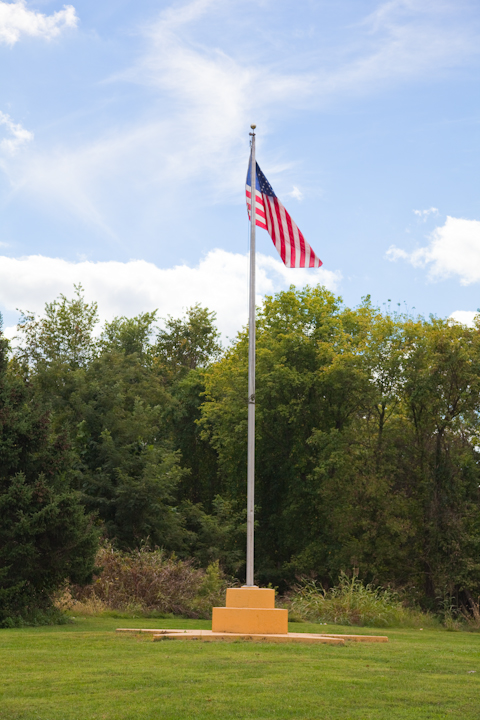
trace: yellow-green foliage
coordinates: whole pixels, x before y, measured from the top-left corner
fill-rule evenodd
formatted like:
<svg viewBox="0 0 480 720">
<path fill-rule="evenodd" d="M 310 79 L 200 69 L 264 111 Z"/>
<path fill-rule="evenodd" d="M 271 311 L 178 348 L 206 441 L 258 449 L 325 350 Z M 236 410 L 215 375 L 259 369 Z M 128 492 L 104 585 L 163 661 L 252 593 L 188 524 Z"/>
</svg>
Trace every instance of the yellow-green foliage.
<svg viewBox="0 0 480 720">
<path fill-rule="evenodd" d="M 294 589 L 287 599 L 287 606 L 294 618 L 316 622 L 324 622 L 345 625 L 352 625 L 378 627 L 430 627 L 436 623 L 432 616 L 404 606 L 396 593 L 388 589 L 377 588 L 369 584 L 365 585 L 355 577 L 350 578 L 342 574 L 338 585 L 327 591 L 314 581 L 305 581 Z"/>
</svg>

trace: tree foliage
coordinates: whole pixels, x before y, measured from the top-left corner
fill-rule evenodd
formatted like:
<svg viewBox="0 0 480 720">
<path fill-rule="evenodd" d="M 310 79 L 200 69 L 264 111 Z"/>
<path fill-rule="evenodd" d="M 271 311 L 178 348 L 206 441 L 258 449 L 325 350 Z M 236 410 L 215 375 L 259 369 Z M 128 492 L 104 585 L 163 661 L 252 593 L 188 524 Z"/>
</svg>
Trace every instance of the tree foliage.
<svg viewBox="0 0 480 720">
<path fill-rule="evenodd" d="M 243 527 L 243 522 L 238 513 L 228 513 L 229 504 L 215 498 L 216 460 L 214 451 L 201 438 L 197 427 L 204 386 L 203 375 L 209 360 L 219 354 L 218 332 L 213 324 L 213 314 L 197 306 L 190 308 L 181 320 L 167 319 L 163 331 L 155 327 L 156 312 L 144 313 L 132 318 L 118 317 L 107 323 L 96 339 L 93 330 L 98 318 L 96 305 L 85 302 L 81 287 L 77 287 L 73 300 L 65 297 L 47 305 L 45 318 L 24 315 L 18 329 L 23 339 L 16 358 L 30 379 L 41 402 L 52 410 L 56 425 L 66 431 L 73 445 L 72 470 L 86 509 L 94 512 L 101 522 L 103 535 L 123 549 L 136 548 L 147 542 L 183 556 L 193 555 L 202 562 L 208 558 L 214 561 L 220 557 L 230 571 L 239 565 L 236 541 L 227 531 L 234 519 Z M 67 349 L 78 347 L 77 328 L 83 328 L 82 363 Z M 59 326 L 64 352 L 57 353 L 56 322 Z"/>
<path fill-rule="evenodd" d="M 38 318 L 32 312 L 23 312 L 18 327 L 22 343 L 18 355 L 31 366 L 48 367 L 57 364 L 65 364 L 71 369 L 86 366 L 95 353 L 94 329 L 99 320 L 97 303 L 87 303 L 84 298 L 81 284 L 75 286 L 75 297 L 71 300 L 62 294 L 54 301 L 45 305 L 45 313 L 43 317 Z"/>
<path fill-rule="evenodd" d="M 301 574 L 316 574 L 327 584 L 336 580 L 342 571 L 356 566 L 367 580 L 406 587 L 427 604 L 435 604 L 439 596 L 479 591 L 479 459 L 477 450 L 480 370 L 480 332 L 449 321 L 382 314 L 366 300 L 353 311 L 322 288 L 309 288 L 268 297 L 258 315 L 257 356 L 257 463 L 256 501 L 258 505 L 257 564 L 260 581 L 286 582 Z M 245 501 L 246 430 L 247 422 L 247 335 L 242 333 L 238 341 L 212 369 L 207 378 L 207 401 L 203 407 L 203 431 L 218 452 L 222 492 L 228 492 L 242 505 Z"/>
<path fill-rule="evenodd" d="M 176 319 L 169 316 L 165 321 L 165 328 L 158 330 L 155 351 L 157 357 L 172 378 L 184 377 L 191 370 L 205 367 L 221 354 L 221 346 L 219 340 L 219 333 L 213 323 L 215 314 L 197 304 L 188 309 L 184 317 Z"/>
<path fill-rule="evenodd" d="M 0 334 L 0 624 L 13 616 L 28 615 L 37 610 L 50 608 L 52 595 L 66 580 L 83 584 L 91 580 L 97 546 L 97 534 L 91 518 L 85 512 L 78 493 L 73 490 L 70 483 L 72 458 L 66 437 L 53 432 L 49 414 L 37 401 L 32 387 L 18 366 L 7 364 L 7 342 Z"/>
<path fill-rule="evenodd" d="M 283 292 L 265 299 L 257 318 L 256 459 L 256 581 L 286 587 L 302 576 L 318 578 L 326 588 L 354 566 L 365 582 L 407 589 L 411 597 L 432 608 L 451 596 L 464 603 L 480 593 L 480 515 L 479 492 L 480 330 L 445 320 L 379 311 L 366 297 L 357 308 L 349 308 L 321 286 Z M 25 314 L 18 329 L 23 340 L 11 364 L 36 406 L 48 412 L 51 443 L 64 436 L 66 465 L 87 512 L 95 511 L 104 535 L 122 549 L 137 548 L 146 542 L 207 566 L 218 560 L 228 572 L 242 578 L 244 567 L 246 484 L 248 334 L 243 330 L 229 348 L 222 352 L 212 313 L 196 304 L 181 319 L 167 318 L 158 329 L 156 311 L 112 320 L 96 336 L 97 306 L 86 302 L 79 286 L 71 300 L 63 296 L 47 305 L 44 318 Z M 44 471 L 40 456 L 28 450 L 37 432 L 28 425 L 20 443 L 39 477 Z"/>
</svg>

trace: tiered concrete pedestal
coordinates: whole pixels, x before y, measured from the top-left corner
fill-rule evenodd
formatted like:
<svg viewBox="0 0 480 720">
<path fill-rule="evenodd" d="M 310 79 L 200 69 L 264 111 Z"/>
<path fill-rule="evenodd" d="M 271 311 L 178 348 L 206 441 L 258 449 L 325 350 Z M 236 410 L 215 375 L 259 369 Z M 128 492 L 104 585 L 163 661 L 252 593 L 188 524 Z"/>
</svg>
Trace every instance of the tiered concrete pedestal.
<svg viewBox="0 0 480 720">
<path fill-rule="evenodd" d="M 275 593 L 273 589 L 249 587 L 227 589 L 226 607 L 214 607 L 212 614 L 212 630 L 148 629 L 119 628 L 116 632 L 145 633 L 151 634 L 154 641 L 173 639 L 184 639 L 208 641 L 219 640 L 252 640 L 282 643 L 286 642 L 301 643 L 319 643 L 335 645 L 342 645 L 347 641 L 372 643 L 379 642 L 388 642 L 388 638 L 384 636 L 297 633 L 288 633 L 288 610 L 275 608 Z"/>
<path fill-rule="evenodd" d="M 275 591 L 271 589 L 253 587 L 227 588 L 226 599 L 226 607 L 213 607 L 212 612 L 212 632 L 217 633 L 282 634 L 288 633 L 288 610 L 275 608 Z"/>
</svg>

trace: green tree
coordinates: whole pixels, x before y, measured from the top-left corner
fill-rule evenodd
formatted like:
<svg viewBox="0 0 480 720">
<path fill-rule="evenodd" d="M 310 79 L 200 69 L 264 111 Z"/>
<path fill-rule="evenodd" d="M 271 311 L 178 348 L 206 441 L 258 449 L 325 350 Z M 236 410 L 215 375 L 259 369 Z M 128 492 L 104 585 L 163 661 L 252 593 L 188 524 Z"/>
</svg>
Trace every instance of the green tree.
<svg viewBox="0 0 480 720">
<path fill-rule="evenodd" d="M 29 616 L 36 611 L 50 609 L 52 602 L 52 594 L 67 580 L 81 584 L 87 583 L 91 580 L 97 546 L 97 534 L 91 517 L 85 514 L 78 493 L 73 490 L 69 481 L 69 462 L 71 458 L 67 439 L 53 432 L 48 411 L 41 407 L 34 395 L 33 389 L 19 364 L 8 364 L 8 343 L 2 335 L 0 326 L 0 623 L 14 616 Z"/>
<path fill-rule="evenodd" d="M 188 536 L 188 552 L 205 566 L 218 559 L 227 573 L 236 574 L 244 564 L 246 533 L 244 508 L 237 510 L 231 501 L 220 495 L 216 450 L 203 435 L 199 422 L 205 393 L 205 375 L 222 352 L 218 331 L 214 325 L 215 314 L 196 305 L 188 309 L 184 317 L 178 319 L 168 318 L 165 322 L 165 328 L 159 331 L 154 349 L 155 362 L 164 374 L 172 402 L 167 410 L 166 417 L 175 449 L 180 452 L 183 467 L 187 470 L 179 486 L 180 510 Z"/>
<path fill-rule="evenodd" d="M 476 446 L 479 429 L 479 331 L 445 321 L 379 313 L 367 299 L 353 311 L 322 288 L 308 288 L 267 298 L 258 313 L 256 417 L 256 501 L 258 505 L 257 557 L 258 581 L 290 582 L 296 574 L 318 574 L 324 583 L 335 582 L 341 572 L 355 566 L 367 580 L 407 587 L 428 605 L 445 593 L 466 597 L 480 591 L 478 554 L 480 537 L 479 460 Z M 247 335 L 243 332 L 234 346 L 206 373 L 206 401 L 202 409 L 202 430 L 219 454 L 220 492 L 243 508 L 246 493 Z"/>
<path fill-rule="evenodd" d="M 116 318 L 106 325 L 100 337 L 97 356 L 86 367 L 77 369 L 69 403 L 79 459 L 77 482 L 82 491 L 87 508 L 95 510 L 103 521 L 106 534 L 122 547 L 135 547 L 146 541 L 179 552 L 185 549 L 188 536 L 182 516 L 177 507 L 179 485 L 185 473 L 180 464 L 180 457 L 171 440 L 171 431 L 165 417 L 172 403 L 162 370 L 155 360 L 150 341 L 156 313 L 152 311 L 133 318 Z"/>
<path fill-rule="evenodd" d="M 414 459 L 421 516 L 421 533 L 419 539 L 424 591 L 432 603 L 442 590 L 451 595 L 460 591 L 477 592 L 480 585 L 479 455 L 477 449 L 479 432 L 480 388 L 480 338 L 479 327 L 469 328 L 451 321 L 432 318 L 421 335 L 411 332 L 408 363 L 405 368 L 405 399 L 413 437 L 411 449 Z"/>
<path fill-rule="evenodd" d="M 214 500 L 219 491 L 218 483 L 217 458 L 215 450 L 202 436 L 199 423 L 205 390 L 205 371 L 220 356 L 222 349 L 219 340 L 219 333 L 214 324 L 215 314 L 197 304 L 186 311 L 184 317 L 176 319 L 169 317 L 164 321 L 165 327 L 158 332 L 154 349 L 155 359 L 166 378 L 172 399 L 172 403 L 168 416 L 174 446 L 180 451 L 183 464 L 189 471 L 181 486 L 181 498 L 190 502 L 201 503 L 209 513 L 213 508 Z"/>
<path fill-rule="evenodd" d="M 346 370 L 339 366 L 331 371 L 332 359 L 349 345 L 351 333 L 342 326 L 342 307 L 340 301 L 322 287 L 295 292 L 291 290 L 266 299 L 257 317 L 256 452 L 256 501 L 258 508 L 257 563 L 260 582 L 281 582 L 285 580 L 285 565 L 304 544 L 304 527 L 310 516 L 309 501 L 305 491 L 307 480 L 313 469 L 313 459 L 308 443 L 315 427 L 343 426 L 358 404 L 357 397 L 361 383 L 353 365 Z M 202 429 L 218 453 L 222 495 L 232 498 L 243 508 L 246 501 L 246 465 L 248 337 L 245 331 L 239 335 L 238 341 L 206 375 L 206 401 L 203 407 Z M 324 367 L 330 369 L 329 381 L 322 383 Z"/>
<path fill-rule="evenodd" d="M 170 315 L 164 322 L 165 328 L 158 330 L 155 353 L 159 361 L 168 372 L 173 380 L 183 377 L 191 370 L 206 367 L 221 354 L 221 348 L 218 331 L 214 325 L 215 314 L 197 304 L 188 309 L 183 318 L 174 319 Z"/>
<path fill-rule="evenodd" d="M 180 457 L 173 449 L 170 430 L 163 417 L 171 401 L 162 372 L 154 363 L 151 342 L 155 313 L 144 313 L 134 318 L 119 317 L 106 324 L 97 341 L 93 333 L 98 320 L 97 305 L 85 303 L 81 286 L 76 286 L 74 299 L 63 297 L 46 305 L 45 316 L 38 318 L 25 315 L 18 327 L 22 342 L 17 358 L 29 378 L 39 400 L 52 410 L 55 426 L 64 430 L 74 446 L 71 460 L 76 486 L 81 491 L 84 504 L 89 511 L 94 511 L 103 524 L 104 533 L 123 547 L 133 547 L 147 540 L 167 548 L 178 550 L 184 545 L 181 515 L 175 510 L 178 485 L 184 473 L 180 466 Z"/>
<path fill-rule="evenodd" d="M 41 402 L 52 410 L 55 425 L 68 434 L 75 450 L 71 460 L 76 483 L 87 509 L 95 511 L 107 536 L 123 548 L 135 547 L 146 541 L 184 555 L 197 553 L 199 560 L 212 556 L 204 547 L 216 548 L 225 543 L 218 540 L 231 520 L 216 500 L 216 454 L 201 438 L 195 421 L 199 417 L 203 388 L 203 370 L 220 350 L 212 313 L 196 305 L 181 320 L 169 319 L 154 343 L 156 312 L 143 313 L 134 318 L 118 317 L 107 323 L 96 340 L 93 331 L 98 320 L 97 305 L 85 303 L 82 288 L 77 286 L 73 300 L 63 296 L 47 305 L 44 317 L 24 316 L 19 326 L 22 342 L 17 357 Z"/>
<path fill-rule="evenodd" d="M 15 357 L 22 365 L 31 382 L 35 387 L 35 393 L 44 404 L 53 411 L 52 421 L 57 429 L 69 431 L 69 425 L 71 414 L 70 400 L 74 392 L 76 373 L 87 368 L 98 353 L 98 343 L 94 336 L 95 327 L 99 321 L 97 303 L 86 303 L 81 285 L 76 285 L 73 299 L 68 299 L 63 293 L 54 301 L 45 305 L 45 315 L 38 317 L 28 312 L 24 312 L 17 327 L 17 338 L 19 342 L 15 352 Z"/>
<path fill-rule="evenodd" d="M 64 364 L 73 370 L 79 367 L 85 367 L 96 354 L 96 343 L 94 337 L 95 325 L 99 322 L 97 302 L 87 303 L 84 298 L 82 285 L 74 285 L 75 295 L 71 301 L 62 293 L 59 298 L 50 303 L 46 303 L 44 317 L 37 318 L 34 313 L 23 312 L 18 327 L 21 343 L 17 355 L 31 367 L 38 366 L 51 366 L 55 364 Z"/>
<path fill-rule="evenodd" d="M 143 313 L 133 318 L 117 317 L 110 322 L 106 324 L 101 334 L 99 345 L 100 352 L 106 352 L 117 351 L 127 355 L 135 355 L 144 361 L 152 352 L 152 348 L 151 339 L 154 333 L 153 323 L 155 322 L 157 311 Z"/>
</svg>

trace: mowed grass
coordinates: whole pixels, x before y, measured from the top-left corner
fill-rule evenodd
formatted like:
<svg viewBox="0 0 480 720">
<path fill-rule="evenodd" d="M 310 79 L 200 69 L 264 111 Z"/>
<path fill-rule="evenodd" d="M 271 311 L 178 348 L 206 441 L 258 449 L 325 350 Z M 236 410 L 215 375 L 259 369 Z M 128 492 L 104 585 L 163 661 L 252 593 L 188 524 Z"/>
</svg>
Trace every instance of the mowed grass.
<svg viewBox="0 0 480 720">
<path fill-rule="evenodd" d="M 388 630 L 389 644 L 347 644 L 343 647 L 322 645 L 283 645 L 247 642 L 214 642 L 166 640 L 154 643 L 148 636 L 115 634 L 115 627 L 160 627 L 209 628 L 208 621 L 97 618 L 76 618 L 75 624 L 57 627 L 0 630 L 0 720 L 126 720 L 240 718 L 323 719 L 396 719 L 480 718 L 480 635 L 472 633 L 451 633 L 441 630 Z M 291 631 L 383 634 L 377 630 L 294 623 Z"/>
</svg>

